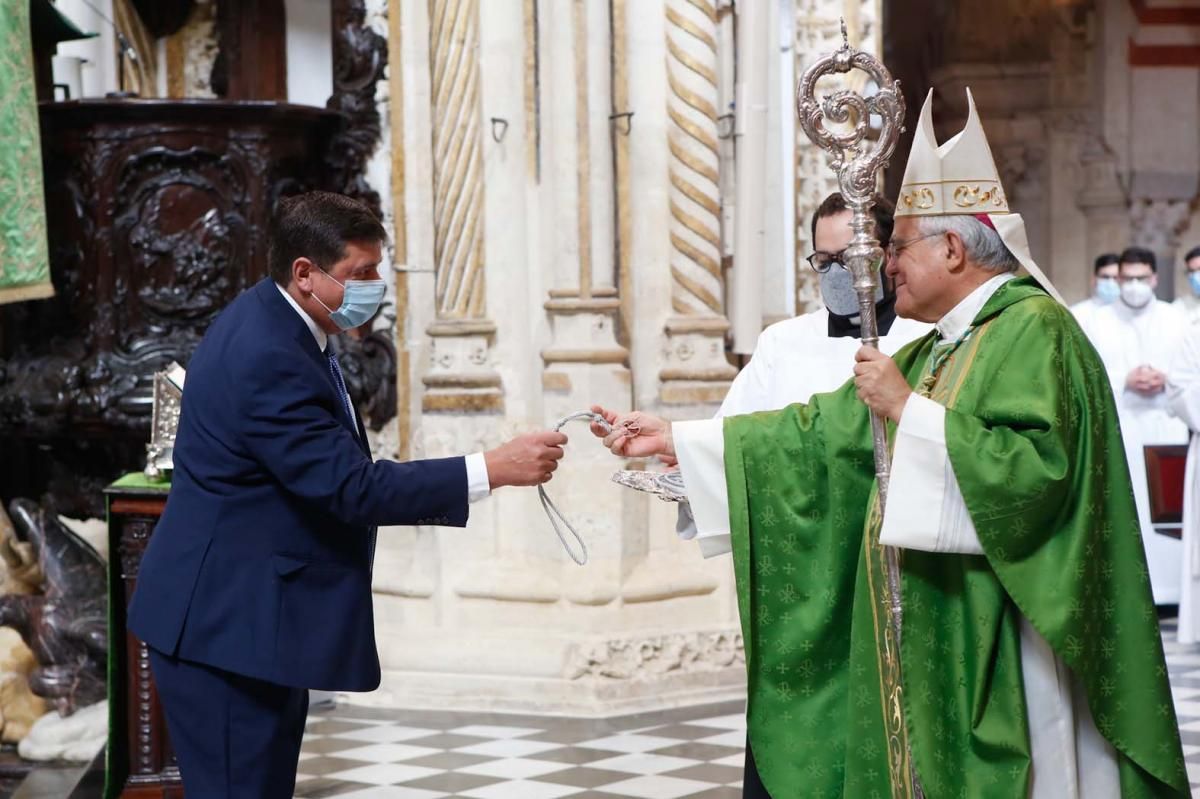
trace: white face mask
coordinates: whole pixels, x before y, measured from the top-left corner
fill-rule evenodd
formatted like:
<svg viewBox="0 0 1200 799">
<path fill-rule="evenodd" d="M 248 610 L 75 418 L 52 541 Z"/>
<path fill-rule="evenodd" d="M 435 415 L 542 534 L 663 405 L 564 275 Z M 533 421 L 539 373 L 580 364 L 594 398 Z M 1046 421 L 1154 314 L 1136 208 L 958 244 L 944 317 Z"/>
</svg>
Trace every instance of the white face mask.
<svg viewBox="0 0 1200 799">
<path fill-rule="evenodd" d="M 1121 297 L 1124 303 L 1133 308 L 1141 308 L 1147 305 L 1154 297 L 1154 291 L 1146 280 L 1134 279 L 1121 284 Z"/>
</svg>

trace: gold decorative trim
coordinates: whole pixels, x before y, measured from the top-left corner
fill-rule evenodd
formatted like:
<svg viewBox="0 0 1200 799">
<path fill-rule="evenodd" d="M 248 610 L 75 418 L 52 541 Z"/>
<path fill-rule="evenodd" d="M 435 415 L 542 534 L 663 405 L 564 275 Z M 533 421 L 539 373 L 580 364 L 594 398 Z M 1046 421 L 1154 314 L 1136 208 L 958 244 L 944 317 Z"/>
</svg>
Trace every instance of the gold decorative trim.
<svg viewBox="0 0 1200 799">
<path fill-rule="evenodd" d="M 548 365 L 554 363 L 620 364 L 627 365 L 629 352 L 623 348 L 613 348 L 611 349 L 566 349 L 546 350 L 541 353 L 544 363 Z"/>
<path fill-rule="evenodd" d="M 425 394 L 422 400 L 422 411 L 427 412 L 468 412 L 489 413 L 502 412 L 504 407 L 504 397 L 499 391 L 488 393 L 456 393 L 452 394 L 430 393 Z"/>
<path fill-rule="evenodd" d="M 935 196 L 931 190 L 927 188 L 922 188 L 915 191 L 901 191 L 901 202 L 902 209 L 918 209 L 922 210 L 934 207 L 936 204 L 936 200 Z"/>
<path fill-rule="evenodd" d="M 1000 207 L 1006 204 L 998 183 L 994 183 L 991 187 L 985 189 L 982 185 L 958 185 L 953 192 L 953 199 L 956 206 L 968 208 L 990 205 Z"/>
<path fill-rule="evenodd" d="M 0 288 L 0 304 L 51 298 L 56 295 L 51 283 L 45 282 L 31 285 Z"/>
<path fill-rule="evenodd" d="M 423 377 L 422 382 L 429 388 L 482 389 L 497 388 L 503 385 L 499 375 L 486 373 L 480 374 L 440 373 Z"/>
</svg>

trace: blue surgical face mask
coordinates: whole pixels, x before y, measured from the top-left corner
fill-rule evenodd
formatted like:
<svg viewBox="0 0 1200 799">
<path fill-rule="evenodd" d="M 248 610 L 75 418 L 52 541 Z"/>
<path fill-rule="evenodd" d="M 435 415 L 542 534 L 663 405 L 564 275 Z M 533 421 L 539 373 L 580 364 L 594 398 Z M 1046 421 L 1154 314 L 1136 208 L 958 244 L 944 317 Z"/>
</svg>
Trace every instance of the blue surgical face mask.
<svg viewBox="0 0 1200 799">
<path fill-rule="evenodd" d="M 332 311 L 314 292 L 313 296 L 330 314 L 330 318 L 342 331 L 358 327 L 370 320 L 378 310 L 386 291 L 386 283 L 383 279 L 369 280 L 349 280 L 345 283 L 341 283 L 323 270 L 319 270 L 329 278 L 344 288 L 343 302 L 337 311 Z"/>
<path fill-rule="evenodd" d="M 1194 295 L 1200 297 L 1200 271 L 1195 271 L 1193 272 L 1189 272 L 1187 276 L 1190 287 Z"/>
<path fill-rule="evenodd" d="M 1109 278 L 1099 278 L 1096 283 L 1095 296 L 1097 301 L 1102 304 L 1108 304 L 1114 301 L 1120 297 L 1120 286 L 1116 278 L 1107 277 Z"/>
</svg>

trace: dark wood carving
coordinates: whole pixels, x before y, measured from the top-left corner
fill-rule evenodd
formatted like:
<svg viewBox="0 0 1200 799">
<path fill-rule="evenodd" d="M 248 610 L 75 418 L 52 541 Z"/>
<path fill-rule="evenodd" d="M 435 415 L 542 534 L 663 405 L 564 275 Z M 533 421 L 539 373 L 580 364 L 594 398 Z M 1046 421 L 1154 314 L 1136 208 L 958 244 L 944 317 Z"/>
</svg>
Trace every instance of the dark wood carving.
<svg viewBox="0 0 1200 799">
<path fill-rule="evenodd" d="M 106 698 L 107 628 L 107 568 L 102 558 L 89 544 L 65 527 L 59 520 L 32 501 L 18 498 L 10 504 L 11 533 L 14 543 L 31 545 L 42 578 L 35 594 L 8 594 L 0 597 L 0 625 L 16 628 L 38 663 L 28 679 L 32 691 L 65 716 Z"/>
<path fill-rule="evenodd" d="M 210 82 L 215 94 L 227 100 L 272 100 L 285 101 L 287 97 L 286 17 L 284 0 L 217 0 L 217 8 L 215 30 L 218 42 L 218 53 L 213 65 Z"/>
<path fill-rule="evenodd" d="M 1 495 L 38 497 L 58 512 L 78 517 L 103 517 L 100 489 L 119 474 L 142 468 L 149 434 L 152 374 L 174 359 L 185 365 L 208 325 L 228 302 L 266 273 L 266 224 L 279 197 L 331 184 L 321 162 L 337 117 L 326 110 L 269 103 L 229 103 L 206 101 L 96 100 L 42 105 L 42 127 L 52 274 L 56 298 L 0 307 L 0 435 L 6 446 L 0 469 Z"/>
<path fill-rule="evenodd" d="M 114 687 L 112 699 L 117 708 L 115 728 L 110 732 L 110 747 L 115 756 L 110 764 L 116 782 L 124 786 L 120 795 L 124 798 L 182 799 L 183 793 L 179 771 L 150 667 L 148 647 L 127 630 L 125 623 L 127 607 L 135 589 L 140 563 L 165 504 L 166 490 L 123 488 L 109 487 L 109 534 L 110 560 L 120 564 L 120 572 L 112 576 L 116 582 L 112 632 L 115 645 L 111 654 L 121 659 L 119 672 L 125 676 L 122 685 Z"/>
<path fill-rule="evenodd" d="M 378 146 L 381 138 L 381 121 L 375 100 L 376 84 L 385 77 L 387 65 L 387 41 L 366 24 L 365 0 L 333 0 L 333 37 L 334 92 L 326 106 L 343 114 L 342 122 L 332 141 L 327 158 L 336 190 L 360 200 L 367 204 L 377 216 L 382 217 L 379 194 L 370 187 L 365 178 L 366 164 Z"/>
</svg>

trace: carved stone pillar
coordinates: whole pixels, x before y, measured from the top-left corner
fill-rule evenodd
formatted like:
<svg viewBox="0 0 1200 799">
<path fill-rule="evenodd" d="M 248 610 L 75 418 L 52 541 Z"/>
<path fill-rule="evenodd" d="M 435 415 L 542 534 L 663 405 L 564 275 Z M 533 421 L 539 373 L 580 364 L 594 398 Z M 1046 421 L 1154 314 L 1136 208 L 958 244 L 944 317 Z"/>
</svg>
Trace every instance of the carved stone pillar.
<svg viewBox="0 0 1200 799">
<path fill-rule="evenodd" d="M 503 411 L 503 394 L 500 377 L 491 364 L 490 351 L 497 327 L 487 316 L 485 287 L 484 208 L 484 168 L 481 149 L 478 0 L 429 0 L 429 50 L 431 83 L 434 252 L 436 320 L 426 331 L 432 339 L 432 358 L 425 378 L 424 412 L 468 411 L 494 412 Z"/>
<path fill-rule="evenodd" d="M 662 402 L 673 404 L 713 403 L 722 400 L 736 371 L 726 360 L 724 339 L 730 325 L 724 314 L 724 277 L 722 271 L 720 169 L 718 137 L 718 19 L 714 0 L 665 0 L 668 86 L 670 209 L 670 270 L 672 278 L 671 302 L 674 315 L 666 322 L 665 366 L 660 373 Z"/>
</svg>

